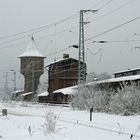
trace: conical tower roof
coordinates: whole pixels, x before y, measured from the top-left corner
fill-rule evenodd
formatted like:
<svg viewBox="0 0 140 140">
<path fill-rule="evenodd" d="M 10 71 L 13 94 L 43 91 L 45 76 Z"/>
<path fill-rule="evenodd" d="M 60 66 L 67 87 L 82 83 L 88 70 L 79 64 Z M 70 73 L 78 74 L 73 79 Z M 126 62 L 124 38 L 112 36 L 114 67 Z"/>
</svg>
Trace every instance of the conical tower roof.
<svg viewBox="0 0 140 140">
<path fill-rule="evenodd" d="M 35 42 L 33 40 L 29 43 L 28 43 L 27 47 L 24 53 L 19 56 L 19 58 L 24 57 L 41 57 L 46 58 L 43 56 L 44 55 L 40 53 L 36 46 Z"/>
</svg>

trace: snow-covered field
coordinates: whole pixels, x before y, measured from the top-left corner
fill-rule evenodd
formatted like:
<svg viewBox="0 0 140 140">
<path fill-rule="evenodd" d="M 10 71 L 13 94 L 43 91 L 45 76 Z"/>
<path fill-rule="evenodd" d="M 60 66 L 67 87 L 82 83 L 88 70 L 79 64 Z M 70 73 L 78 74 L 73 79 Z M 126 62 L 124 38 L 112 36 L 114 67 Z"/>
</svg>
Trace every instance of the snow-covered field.
<svg viewBox="0 0 140 140">
<path fill-rule="evenodd" d="M 25 104 L 21 103 L 17 104 L 14 103 L 10 104 L 0 103 L 0 112 L 5 107 L 8 111 L 8 116 L 4 116 L 0 115 L 0 139 L 5 140 L 40 140 L 38 139 L 45 140 L 64 140 L 86 140 L 84 139 L 91 140 L 105 140 L 103 139 L 112 140 L 126 140 L 130 139 L 131 134 L 133 135 L 132 139 L 136 140 L 140 140 L 140 116 L 131 116 L 127 117 L 121 116 L 109 115 L 101 113 L 93 113 L 92 116 L 92 120 L 90 123 L 89 118 L 89 112 L 85 111 L 81 111 L 73 110 L 69 107 L 53 106 L 34 104 Z M 44 133 L 44 128 L 43 126 L 45 122 L 45 113 L 50 112 L 50 111 L 54 113 L 58 116 L 58 118 L 56 126 L 56 132 L 52 134 L 48 134 Z M 31 128 L 31 132 L 32 136 L 30 136 L 29 130 L 29 126 Z"/>
</svg>

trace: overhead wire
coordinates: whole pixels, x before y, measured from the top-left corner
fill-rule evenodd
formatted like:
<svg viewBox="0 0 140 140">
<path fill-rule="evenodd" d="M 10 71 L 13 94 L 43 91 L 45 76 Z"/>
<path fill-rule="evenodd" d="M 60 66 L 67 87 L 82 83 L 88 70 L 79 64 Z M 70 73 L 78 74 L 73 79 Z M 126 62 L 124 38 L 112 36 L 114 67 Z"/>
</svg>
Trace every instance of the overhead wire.
<svg viewBox="0 0 140 140">
<path fill-rule="evenodd" d="M 78 14 L 77 13 L 79 13 L 78 11 L 76 14 L 75 14 L 71 16 L 66 18 L 54 23 L 42 26 L 36 28 L 30 29 L 26 31 L 20 32 L 16 34 L 12 34 L 7 36 L 4 36 L 0 37 L 0 40 L 3 39 L 14 37 L 22 34 L 28 33 L 28 35 L 23 36 L 19 38 L 14 39 L 0 43 L 0 45 L 1 45 L 11 42 L 19 40 L 25 38 L 30 34 L 35 34 L 45 30 L 48 28 L 52 27 L 53 26 L 61 23 L 74 17 Z M 74 26 L 69 29 L 72 29 L 77 27 L 79 26 Z M 68 31 L 66 30 L 62 30 L 64 31 L 60 31 L 60 33 Z M 34 31 L 36 32 L 31 32 Z M 48 37 L 47 35 L 46 38 Z M 23 44 L 22 42 L 21 44 Z M 35 31 L 36 30 L 38 31 Z"/>
<path fill-rule="evenodd" d="M 70 71 L 68 70 L 63 70 L 56 72 L 55 70 L 55 73 L 51 74 L 51 76 L 54 75 L 63 73 L 67 71 Z M 74 71 L 78 71 L 77 68 L 70 68 L 70 70 Z M 28 80 L 29 81 L 24 83 L 26 84 L 29 83 L 33 80 Z M 29 78 L 29 79 L 33 77 L 31 76 L 27 78 Z M 42 70 L 41 69 L 41 71 L 42 71 Z M 77 78 L 77 77 L 76 76 L 76 78 Z"/>
<path fill-rule="evenodd" d="M 116 26 L 103 32 L 96 35 L 85 40 L 86 41 L 88 41 L 92 39 L 100 36 L 112 31 L 119 28 L 132 22 L 136 20 L 140 19 L 140 16 L 138 16 L 130 20 Z"/>
<path fill-rule="evenodd" d="M 116 27 L 106 31 L 95 36 L 84 41 L 88 41 L 103 34 L 113 30 L 114 29 L 121 27 L 123 25 L 124 25 L 133 21 L 140 18 L 140 17 L 136 18 L 135 18 L 129 21 L 130 22 L 125 22 L 125 24 L 124 23 L 118 26 L 116 26 Z M 70 48 L 71 47 L 66 47 L 66 48 L 59 50 L 49 54 L 48 56 L 50 56 L 58 53 L 66 50 Z M 107 41 L 111 43 L 112 42 L 112 43 L 115 42 L 128 42 L 128 39 L 127 41 L 125 40 L 121 40 L 119 41 Z M 132 41 L 130 42 L 140 41 L 140 40 L 129 40 L 129 42 Z M 24 44 L 26 43 L 25 41 Z M 93 43 L 92 41 L 91 43 Z"/>
<path fill-rule="evenodd" d="M 98 6 L 99 5 L 104 2 L 104 0 L 100 0 L 100 1 L 94 4 L 94 7 L 90 7 L 90 9 L 94 9 L 93 8 Z"/>
<path fill-rule="evenodd" d="M 125 42 L 123 43 L 128 42 L 126 43 L 131 42 L 140 42 L 140 40 L 103 40 L 104 44 L 109 43 L 122 43 Z M 100 43 L 100 41 L 93 41 L 93 43 Z"/>
<path fill-rule="evenodd" d="M 89 24 L 94 21 L 95 21 L 103 17 L 110 15 L 110 14 L 113 14 L 114 12 L 117 12 L 119 10 L 125 7 L 135 1 L 135 0 L 131 0 L 122 5 L 121 6 L 103 15 L 93 19 L 94 19 L 89 21 Z M 108 1 L 108 3 L 106 3 L 107 5 L 103 5 L 106 6 L 112 2 L 112 0 Z M 98 35 L 100 36 L 100 34 L 97 34 L 97 37 L 98 37 Z M 101 10 L 101 7 L 100 10 Z M 86 41 L 86 38 L 85 41 Z M 104 7 L 103 8 L 104 8 Z M 102 34 L 102 33 L 101 34 Z M 104 33 L 105 34 L 105 33 Z"/>
<path fill-rule="evenodd" d="M 22 39 L 22 37 L 19 38 L 18 38 L 15 40 L 13 38 L 12 42 L 14 40 L 14 41 L 18 40 Z M 57 52 L 58 53 L 63 50 L 70 49 L 68 48 L 64 48 L 66 49 L 62 49 Z M 36 33 L 43 31 L 45 29 L 40 29 L 38 32 L 37 30 Z M 112 31 L 111 29 L 105 32 L 102 33 L 104 34 L 108 32 Z M 35 40 L 39 40 L 44 38 L 46 37 L 41 37 L 37 39 Z M 119 26 L 122 27 L 120 25 L 118 26 L 112 30 L 118 29 L 116 28 L 119 28 Z M 100 36 L 101 34 L 96 35 L 98 36 L 91 37 L 94 38 Z M 26 37 L 28 36 L 23 36 L 23 39 L 25 37 Z M 25 42 L 21 43 L 23 44 L 27 43 Z M 84 41 L 87 41 L 91 38 L 88 39 Z M 131 20 L 129 23 L 132 22 Z M 10 37 L 11 36 L 7 37 L 10 38 Z M 1 46 L 3 44 L 2 42 Z M 109 1 L 111 2 L 112 0 Z M 10 42 L 9 40 L 8 42 Z M 110 40 L 109 42 L 111 42 Z M 123 27 L 123 24 L 122 25 Z M 124 25 L 125 25 L 125 24 L 124 23 Z M 0 37 L 0 39 L 1 39 L 1 38 Z M 114 40 L 114 42 L 115 42 L 115 41 Z M 18 45 L 19 45 L 19 44 L 18 43 Z M 56 53 L 56 52 L 55 51 L 55 53 Z M 52 54 L 51 53 L 51 55 L 52 55 Z M 34 33 L 35 33 L 35 32 L 34 32 Z"/>
<path fill-rule="evenodd" d="M 53 71 L 51 75 L 54 75 L 62 73 L 66 71 L 69 71 L 69 69 L 63 69 L 65 70 L 57 71 Z M 30 69 L 29 65 L 30 67 L 32 63 L 31 61 L 26 67 L 27 68 L 25 68 L 21 71 L 26 71 L 28 73 L 27 71 L 31 70 Z M 47 67 L 49 67 L 49 63 L 48 65 L 44 67 L 46 69 L 41 70 L 43 69 L 39 70 L 34 70 L 35 73 L 42 71 L 45 72 L 47 70 L 48 71 L 46 68 Z M 62 68 L 60 69 L 67 67 L 65 66 L 69 66 L 69 64 L 65 64 L 61 66 L 57 66 L 57 68 Z M 70 66 L 77 65 L 78 65 L 78 62 L 72 62 L 70 65 Z M 61 60 L 56 62 L 50 63 L 54 65 L 62 61 L 63 61 L 63 59 Z M 79 70 L 75 67 L 74 68 L 70 68 L 70 70 L 72 70 L 75 71 L 73 70 L 77 71 Z M 43 60 L 38 60 L 36 63 L 36 64 L 41 63 L 39 62 Z M 26 84 L 32 81 L 33 80 L 27 80 L 29 81 L 24 83 Z M 31 75 L 27 78 L 31 79 L 32 77 L 32 75 Z M 28 75 L 29 74 L 24 74 L 24 76 Z"/>
<path fill-rule="evenodd" d="M 64 30 L 62 30 L 58 32 L 50 34 L 45 36 L 39 37 L 35 39 L 36 41 L 44 39 L 51 37 L 53 37 L 55 34 L 56 36 L 65 32 L 73 29 L 79 26 L 77 25 L 75 26 L 70 27 L 72 28 L 68 28 Z M 2 49 L 11 47 L 15 46 L 19 45 L 17 46 L 22 45 L 27 43 L 29 42 L 25 41 L 23 42 L 11 45 L 5 46 L 0 47 L 1 49 L 2 47 Z M 0 43 L 1 45 L 4 44 L 18 40 L 22 39 L 29 36 L 28 34 L 28 36 L 24 36 L 20 38 L 18 38 L 14 40 L 14 39 L 6 42 Z"/>
<path fill-rule="evenodd" d="M 26 36 L 23 36 L 19 38 L 14 39 L 0 43 L 0 45 L 1 45 L 15 41 L 28 37 L 28 35 L 24 35 Z M 60 23 L 66 21 L 64 20 L 69 19 L 75 16 L 75 14 L 67 18 L 52 24 L 49 24 L 52 26 Z M 75 26 L 74 26 L 68 29 L 61 31 L 60 31 L 57 33 L 55 34 L 57 35 L 67 31 L 78 27 L 78 25 L 77 25 Z M 48 25 L 40 27 L 39 26 L 39 30 L 41 28 L 43 28 L 43 29 L 40 30 L 33 33 L 33 34 L 38 33 L 45 30 L 45 29 L 42 27 L 47 27 L 50 25 L 46 26 Z M 36 40 L 44 39 L 55 35 L 53 34 L 48 35 L 43 37 L 41 37 Z M 107 2 L 104 6 L 100 8 L 100 10 L 112 2 L 112 0 L 111 0 Z M 26 33 L 31 30 L 27 30 L 29 31 L 22 32 L 16 35 L 18 35 L 24 33 Z M 6 48 L 10 47 L 11 46 L 11 47 L 14 46 L 14 45 L 11 45 L 6 47 Z M 131 2 L 131 1 L 135 1 L 134 0 L 130 0 L 127 4 Z M 22 41 L 21 45 L 26 43 L 27 42 L 23 43 Z M 16 46 L 21 44 L 15 44 L 15 45 Z M 113 12 L 112 10 L 111 13 Z M 92 22 L 91 20 L 90 22 Z M 4 48 L 3 46 L 2 48 Z"/>
<path fill-rule="evenodd" d="M 30 31 L 37 29 L 41 29 L 40 28 L 42 29 L 33 33 L 37 33 L 43 31 L 45 27 L 54 26 L 52 25 L 58 24 L 67 20 L 68 20 L 76 15 L 77 14 L 75 14 L 71 16 L 62 20 L 58 21 L 58 22 L 47 25 L 42 26 L 37 28 L 33 28 L 33 29 L 22 32 L 15 34 L 11 35 L 3 37 L 0 37 L 0 39 L 3 38 L 8 37 L 9 39 L 10 36 L 13 37 L 15 35 L 17 35 L 29 32 Z M 131 0 L 129 1 L 120 7 L 115 9 L 116 10 L 113 10 L 110 12 L 102 16 L 108 16 L 106 15 L 111 14 L 117 10 L 118 10 L 124 7 L 125 6 L 126 6 L 135 0 Z M 4 42 L 0 43 L 1 45 L 7 43 L 18 40 L 22 39 L 27 37 L 29 35 L 27 35 L 25 36 L 11 40 Z M 112 0 L 109 0 L 104 6 L 100 8 L 100 10 L 112 2 Z M 60 32 L 57 34 L 65 32 L 68 30 L 64 30 Z M 79 26 L 77 25 L 78 26 L 74 26 L 71 28 L 69 29 L 73 29 Z M 97 20 L 95 19 L 93 20 L 89 21 L 91 22 Z M 46 39 L 48 37 L 52 35 L 47 35 L 49 36 L 46 36 Z M 43 39 L 45 38 L 45 37 L 39 37 Z M 23 44 L 25 43 L 20 43 Z M 8 47 L 10 47 L 9 45 Z"/>
<path fill-rule="evenodd" d="M 29 42 L 27 41 L 23 41 L 25 42 L 21 42 L 16 44 L 4 46 L 0 47 L 1 49 L 5 49 L 11 47 L 17 46 L 21 45 L 26 44 Z M 40 37 L 35 39 L 36 41 L 40 40 L 54 36 L 54 32 L 53 34 L 48 34 L 50 35 Z M 63 30 L 61 31 L 56 33 L 56 35 L 58 35 L 67 31 L 69 31 L 69 29 L 65 29 L 67 30 Z M 69 28 L 72 29 L 76 27 L 76 26 L 71 27 L 73 28 Z M 20 39 L 20 38 L 19 37 L 19 39 Z M 17 40 L 18 40 L 18 39 L 17 38 Z"/>
<path fill-rule="evenodd" d="M 74 25 L 76 26 L 73 26 L 64 30 L 62 30 L 58 32 L 56 32 L 52 34 L 45 36 L 37 38 L 36 40 L 39 40 L 54 36 L 55 34 L 55 36 L 65 32 L 68 31 L 69 31 L 78 27 L 78 25 Z M 14 39 L 10 40 L 0 43 L 0 45 L 6 44 L 12 42 L 19 40 L 20 40 L 29 36 L 29 34 L 27 35 L 25 35 L 21 37 Z M 16 46 L 21 44 L 21 45 L 26 43 L 28 42 L 23 42 L 16 44 L 12 45 L 4 46 L 6 47 L 0 47 L 1 48 L 2 48 L 2 49 L 11 47 Z M 0 37 L 0 39 L 3 38 L 7 38 L 19 35 L 20 34 L 26 33 L 29 31 L 24 31 L 26 32 L 22 32 L 17 34 L 13 34 L 13 36 L 11 35 L 3 37 Z M 40 30 L 33 33 L 33 34 L 38 33 L 45 30 L 46 29 L 42 29 Z M 55 27 L 58 23 L 62 23 L 59 21 L 53 24 L 50 25 L 54 26 L 55 24 Z M 62 20 L 62 22 L 64 21 L 66 20 Z M 73 17 L 72 15 L 71 17 Z"/>
<path fill-rule="evenodd" d="M 135 0 L 130 0 L 124 4 L 117 8 L 112 10 L 113 10 L 101 16 L 97 17 L 97 18 L 95 18 L 88 23 L 91 23 L 91 22 L 95 21 L 103 17 L 107 16 L 114 13 L 114 12 L 117 12 L 119 10 L 127 6 L 128 5 L 135 1 Z M 99 8 L 100 10 L 108 5 L 113 1 L 111 0 L 106 3 L 102 8 Z M 97 37 L 100 36 L 100 34 L 95 35 L 95 37 Z M 85 39 L 85 41 L 88 41 Z M 108 33 L 109 31 L 107 31 Z M 105 34 L 106 32 L 104 33 Z M 102 34 L 102 33 L 101 33 Z"/>
<path fill-rule="evenodd" d="M 6 44 L 12 42 L 23 39 L 23 38 L 27 38 L 29 36 L 26 35 L 15 39 L 14 39 L 6 41 L 0 43 L 0 45 Z"/>
<path fill-rule="evenodd" d="M 119 28 L 134 21 L 140 19 L 140 16 L 137 17 L 132 19 L 128 21 L 118 25 L 110 29 L 96 35 L 85 40 L 85 42 L 92 40 L 94 38 L 98 37 L 107 33 L 114 30 Z M 69 48 L 66 48 L 62 49 L 56 52 L 58 53 L 64 50 L 68 49 Z M 19 45 L 27 43 L 28 42 L 24 42 L 16 44 L 17 45 Z M 9 45 L 11 46 L 7 46 L 7 47 L 16 46 L 14 45 Z M 1 48 L 7 48 L 5 47 L 0 47 Z M 54 54 L 56 53 L 53 53 L 50 55 Z M 134 41 L 134 40 L 133 39 L 133 41 Z M 138 41 L 138 40 L 137 39 L 137 41 Z"/>
<path fill-rule="evenodd" d="M 92 38 L 94 38 L 100 36 L 100 35 L 104 34 L 110 31 L 112 31 L 113 29 L 111 29 L 107 31 L 100 34 L 99 34 L 93 37 Z M 56 52 L 52 53 L 51 55 L 55 53 L 59 53 L 60 51 L 65 50 L 70 48 L 65 48 L 65 49 L 62 49 Z M 16 44 L 16 45 L 24 44 L 28 42 L 22 42 L 22 43 L 18 43 L 18 44 Z M 44 37 L 41 37 L 35 40 L 37 40 L 45 38 L 45 36 Z M 135 0 L 132 0 L 128 2 L 127 4 Z M 86 41 L 90 40 L 91 38 L 90 38 L 84 41 Z M 10 47 L 11 45 L 6 47 Z M 119 27 L 116 27 L 116 28 L 119 28 Z M 15 46 L 15 45 L 12 45 L 12 46 Z M 5 47 L 2 47 L 2 48 L 5 48 Z M 111 2 L 111 1 L 110 2 Z M 124 5 L 123 5 L 124 6 Z M 77 27 L 77 26 L 76 26 Z M 115 28 L 114 28 L 115 29 Z M 20 38 L 19 38 L 20 39 Z"/>
<path fill-rule="evenodd" d="M 100 48 L 96 51 L 98 52 L 93 53 L 88 47 L 86 50 L 86 61 L 87 59 L 87 51 L 89 51 L 91 53 L 89 54 L 96 55 L 100 53 L 99 60 L 101 63 L 102 53 L 102 48 Z"/>
<path fill-rule="evenodd" d="M 136 0 L 129 0 L 129 1 L 117 8 L 110 11 L 109 12 L 102 15 L 91 20 L 90 20 L 89 24 L 90 23 L 94 21 L 96 21 L 102 18 L 112 14 L 115 12 L 116 12 L 121 9 L 127 6 Z M 100 8 L 100 10 L 101 10 L 101 9 Z"/>
<path fill-rule="evenodd" d="M 100 10 L 104 8 L 112 2 L 114 0 L 111 0 L 107 1 L 104 5 L 97 9 Z"/>
<path fill-rule="evenodd" d="M 5 36 L 0 36 L 0 40 L 10 38 L 21 35 L 21 34 L 32 33 L 32 31 L 34 35 L 35 34 L 44 30 L 46 30 L 46 28 L 50 28 L 51 27 L 55 25 L 53 24 L 59 24 L 68 20 L 69 20 L 77 15 L 78 12 L 75 12 L 77 13 L 73 15 L 58 21 L 57 22 L 42 26 L 34 28 L 21 32 L 9 35 Z M 36 32 L 33 32 L 34 31 Z"/>
</svg>

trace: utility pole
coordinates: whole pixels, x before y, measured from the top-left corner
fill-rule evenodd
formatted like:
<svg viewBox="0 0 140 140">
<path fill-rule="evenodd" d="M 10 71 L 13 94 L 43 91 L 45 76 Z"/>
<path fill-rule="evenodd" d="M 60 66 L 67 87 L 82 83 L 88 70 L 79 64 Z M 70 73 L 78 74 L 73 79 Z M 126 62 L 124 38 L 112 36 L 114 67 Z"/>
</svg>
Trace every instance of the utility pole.
<svg viewBox="0 0 140 140">
<path fill-rule="evenodd" d="M 16 71 L 14 71 L 14 91 L 16 91 Z"/>
<path fill-rule="evenodd" d="M 79 84 L 81 82 L 85 82 L 86 80 L 86 70 L 85 55 L 84 40 L 84 24 L 88 22 L 84 22 L 84 16 L 83 18 L 84 13 L 89 12 L 96 12 L 99 10 L 80 10 L 80 14 L 79 29 L 79 55 L 78 70 L 78 80 Z"/>
<path fill-rule="evenodd" d="M 16 91 L 16 71 L 12 69 L 13 70 L 9 70 L 12 71 L 14 75 L 14 80 L 13 78 L 14 84 L 14 91 Z"/>
<path fill-rule="evenodd" d="M 8 94 L 8 73 L 6 71 L 5 83 L 5 91 L 7 97 Z"/>
</svg>

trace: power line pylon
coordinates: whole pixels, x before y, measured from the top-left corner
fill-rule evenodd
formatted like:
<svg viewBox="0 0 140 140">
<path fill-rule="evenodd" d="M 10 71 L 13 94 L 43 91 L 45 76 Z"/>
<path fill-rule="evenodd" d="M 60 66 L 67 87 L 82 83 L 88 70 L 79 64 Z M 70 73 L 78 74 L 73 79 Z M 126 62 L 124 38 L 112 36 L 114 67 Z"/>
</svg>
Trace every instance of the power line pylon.
<svg viewBox="0 0 140 140">
<path fill-rule="evenodd" d="M 8 73 L 6 71 L 5 82 L 5 87 L 4 91 L 5 89 L 5 93 L 6 95 L 4 96 L 8 96 L 9 92 L 8 94 Z"/>
<path fill-rule="evenodd" d="M 78 70 L 78 81 L 79 83 L 84 82 L 86 82 L 86 70 L 85 55 L 84 40 L 84 24 L 85 24 L 83 15 L 85 14 L 83 13 L 90 12 L 96 12 L 99 10 L 80 10 L 80 14 L 79 29 L 79 55 Z"/>
</svg>

